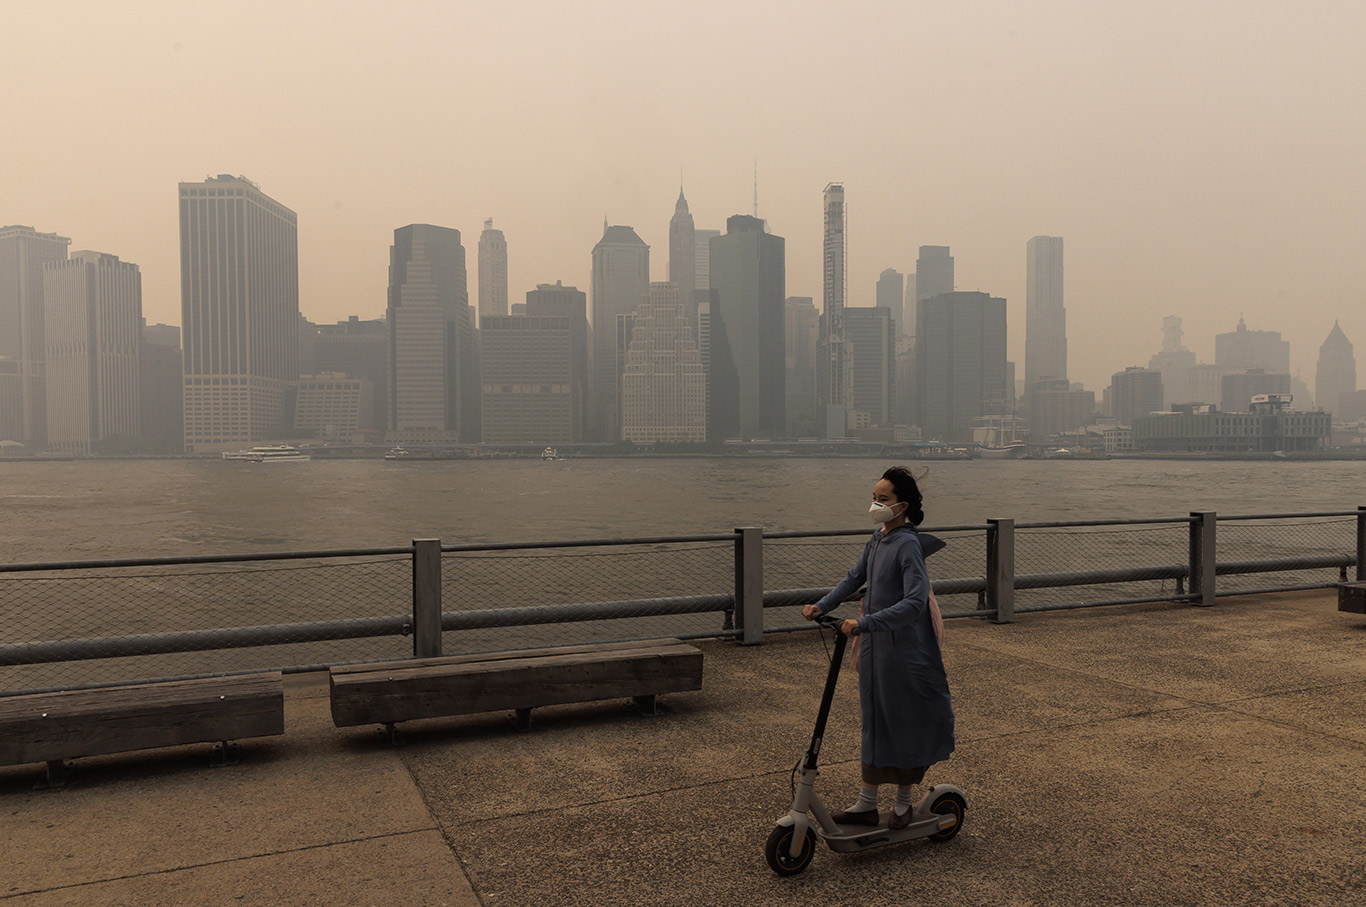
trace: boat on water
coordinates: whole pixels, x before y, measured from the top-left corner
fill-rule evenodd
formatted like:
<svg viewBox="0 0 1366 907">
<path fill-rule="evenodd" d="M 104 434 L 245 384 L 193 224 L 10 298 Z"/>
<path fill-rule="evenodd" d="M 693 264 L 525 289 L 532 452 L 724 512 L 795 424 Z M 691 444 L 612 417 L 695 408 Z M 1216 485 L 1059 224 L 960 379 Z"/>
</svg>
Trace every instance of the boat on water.
<svg viewBox="0 0 1366 907">
<path fill-rule="evenodd" d="M 410 459 L 414 456 L 412 452 L 400 446 L 397 446 L 385 453 L 383 459 L 388 460 L 401 460 Z"/>
<path fill-rule="evenodd" d="M 556 448 L 548 446 L 543 450 L 541 457 L 544 460 L 554 460 L 561 459 Z"/>
<path fill-rule="evenodd" d="M 244 451 L 230 452 L 222 452 L 222 458 L 226 460 L 237 460 L 255 463 L 294 462 L 311 461 L 311 456 L 301 452 L 298 448 L 288 445 L 262 445 Z"/>
<path fill-rule="evenodd" d="M 976 448 L 976 455 L 982 459 L 1016 459 L 1021 458 L 1027 453 L 1027 447 L 1022 442 L 999 447 L 980 446 Z"/>
<path fill-rule="evenodd" d="M 936 445 L 919 448 L 918 454 L 920 459 L 941 460 L 966 460 L 971 458 L 971 453 L 965 448 Z"/>
</svg>

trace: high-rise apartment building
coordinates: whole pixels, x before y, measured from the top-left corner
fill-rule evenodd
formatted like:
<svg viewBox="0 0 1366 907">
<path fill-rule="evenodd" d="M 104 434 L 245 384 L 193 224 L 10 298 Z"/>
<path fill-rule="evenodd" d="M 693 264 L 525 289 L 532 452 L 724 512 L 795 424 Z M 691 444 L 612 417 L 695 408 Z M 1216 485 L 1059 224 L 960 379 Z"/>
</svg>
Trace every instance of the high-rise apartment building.
<svg viewBox="0 0 1366 907">
<path fill-rule="evenodd" d="M 915 364 L 915 416 L 926 440 L 970 441 L 973 421 L 981 416 L 1004 413 L 1008 408 L 1006 344 L 1006 299 L 979 292 L 950 292 L 918 301 Z"/>
<path fill-rule="evenodd" d="M 577 287 L 541 284 L 526 294 L 525 314 L 491 318 L 481 332 L 483 351 L 483 437 L 486 442 L 550 444 L 575 443 L 585 439 L 590 385 L 587 298 Z"/>
<path fill-rule="evenodd" d="M 283 399 L 287 386 L 298 378 L 297 357 L 298 291 L 297 214 L 260 191 L 259 186 L 243 177 L 221 175 L 198 183 L 179 183 L 182 318 L 184 350 L 184 420 L 186 449 L 191 452 L 249 446 L 283 432 Z"/>
<path fill-rule="evenodd" d="M 819 346 L 819 314 L 811 297 L 788 297 L 785 301 L 785 358 L 787 430 L 789 437 L 814 437 L 823 423 L 817 414 L 816 369 Z"/>
<path fill-rule="evenodd" d="M 847 290 L 846 263 L 847 248 L 844 187 L 837 182 L 825 186 L 823 198 L 824 226 L 823 255 L 823 305 L 817 378 L 818 384 L 818 405 L 821 409 L 825 437 L 843 438 L 847 427 L 849 406 L 849 362 L 844 331 L 844 314 Z"/>
<path fill-rule="evenodd" d="M 621 439 L 619 384 L 623 363 L 619 354 L 618 316 L 632 314 L 647 294 L 649 280 L 649 248 L 630 226 L 604 224 L 604 234 L 592 251 L 592 282 L 590 286 L 594 343 L 594 398 L 592 407 L 595 441 L 616 441 Z"/>
<path fill-rule="evenodd" d="M 786 429 L 785 322 L 785 239 L 768 232 L 764 221 L 748 215 L 735 215 L 727 219 L 727 233 L 712 240 L 710 250 L 711 288 L 716 291 L 716 317 L 721 321 L 729 349 L 728 362 L 719 362 L 718 349 L 713 337 L 712 358 L 713 374 L 733 370 L 737 380 L 726 385 L 718 381 L 712 388 L 713 417 L 722 414 L 728 421 L 717 425 L 724 438 L 782 438 Z"/>
<path fill-rule="evenodd" d="M 895 334 L 906 333 L 903 325 L 904 315 L 904 296 L 905 278 L 902 273 L 889 267 L 880 274 L 876 286 L 875 303 L 877 307 L 887 309 L 891 314 Z"/>
<path fill-rule="evenodd" d="M 1320 348 L 1316 372 L 1315 398 L 1318 408 L 1337 414 L 1342 410 L 1340 395 L 1354 393 L 1357 388 L 1357 375 L 1353 344 L 1348 339 L 1336 319 L 1334 326 Z"/>
<path fill-rule="evenodd" d="M 48 263 L 43 269 L 45 311 L 47 442 L 49 447 L 87 454 L 105 449 L 125 451 L 134 449 L 140 436 L 139 355 L 142 329 L 141 276 L 137 265 L 120 261 L 117 256 L 91 251 L 77 251 L 67 260 Z"/>
<path fill-rule="evenodd" d="M 1163 410 L 1164 396 L 1161 373 L 1138 366 L 1132 366 L 1112 375 L 1111 388 L 1111 413 L 1120 426 L 1133 426 L 1135 418 Z"/>
<path fill-rule="evenodd" d="M 1027 241 L 1026 286 L 1026 335 L 1025 378 L 1026 386 L 1044 378 L 1067 379 L 1067 350 L 1064 296 L 1064 245 L 1062 237 L 1036 236 Z"/>
<path fill-rule="evenodd" d="M 647 295 L 635 313 L 622 378 L 622 427 L 624 440 L 639 444 L 668 443 L 700 443 L 706 441 L 706 377 L 689 318 L 678 287 L 674 283 L 650 283 Z"/>
<path fill-rule="evenodd" d="M 363 320 L 354 315 L 337 323 L 318 325 L 313 355 L 316 371 L 320 373 L 340 373 L 350 377 L 367 379 L 373 389 L 373 404 L 361 416 L 359 431 L 384 433 L 388 429 L 389 373 L 389 327 L 384 319 Z"/>
<path fill-rule="evenodd" d="M 389 273 L 387 321 L 389 328 L 389 433 L 398 442 L 478 442 L 480 429 L 480 378 L 478 337 L 468 299 L 465 251 L 457 229 L 414 223 L 395 230 Z"/>
<path fill-rule="evenodd" d="M 178 326 L 162 324 L 147 325 L 143 319 L 139 361 L 140 431 L 143 450 L 162 453 L 181 453 L 184 448 L 183 413 L 183 359 L 181 349 L 181 332 Z"/>
<path fill-rule="evenodd" d="M 850 363 L 850 398 L 853 411 L 865 414 L 870 427 L 890 427 L 894 421 L 895 391 L 896 336 L 891 308 L 876 306 L 872 307 L 846 307 L 845 312 L 845 335 Z"/>
<path fill-rule="evenodd" d="M 494 228 L 492 219 L 486 219 L 478 244 L 478 307 L 479 323 L 481 328 L 484 316 L 502 316 L 508 314 L 508 262 L 507 245 L 503 232 Z"/>
<path fill-rule="evenodd" d="M 694 291 L 696 287 L 696 265 L 697 247 L 694 221 L 681 187 L 674 214 L 669 223 L 669 239 L 668 280 L 678 287 L 680 298 L 694 330 L 696 321 Z"/>
<path fill-rule="evenodd" d="M 1280 333 L 1275 331 L 1256 331 L 1247 329 L 1244 319 L 1240 317 L 1239 323 L 1234 331 L 1215 335 L 1216 349 L 1215 364 L 1221 366 L 1228 372 L 1262 369 L 1269 372 L 1289 372 L 1289 342 L 1282 340 Z"/>
<path fill-rule="evenodd" d="M 38 233 L 31 226 L 0 226 L 0 440 L 18 441 L 33 447 L 40 447 L 46 439 L 44 269 L 48 263 L 66 260 L 70 239 L 53 233 Z"/>
</svg>

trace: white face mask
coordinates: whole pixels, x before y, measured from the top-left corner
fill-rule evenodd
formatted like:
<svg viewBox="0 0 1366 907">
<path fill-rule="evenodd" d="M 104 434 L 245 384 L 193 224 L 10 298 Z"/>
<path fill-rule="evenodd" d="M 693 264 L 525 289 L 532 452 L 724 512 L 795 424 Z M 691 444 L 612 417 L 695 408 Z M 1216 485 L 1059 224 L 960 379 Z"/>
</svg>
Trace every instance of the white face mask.
<svg viewBox="0 0 1366 907">
<path fill-rule="evenodd" d="M 889 506 L 873 501 L 869 509 L 869 513 L 873 523 L 884 523 L 896 518 L 895 504 Z"/>
</svg>

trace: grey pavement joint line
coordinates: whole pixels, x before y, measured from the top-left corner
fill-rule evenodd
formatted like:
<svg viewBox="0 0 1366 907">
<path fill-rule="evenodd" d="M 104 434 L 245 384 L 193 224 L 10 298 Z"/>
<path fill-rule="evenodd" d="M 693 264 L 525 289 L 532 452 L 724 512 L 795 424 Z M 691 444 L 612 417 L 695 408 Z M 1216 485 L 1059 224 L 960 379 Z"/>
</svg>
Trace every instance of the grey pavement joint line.
<svg viewBox="0 0 1366 907">
<path fill-rule="evenodd" d="M 4 900 L 51 892 L 171 874 L 179 872 L 316 850 L 342 845 L 354 844 L 425 833 L 436 830 L 430 827 L 414 829 L 358 837 L 246 855 L 220 860 L 215 860 L 105 878 L 29 890 L 0 893 L 0 900 Z"/>
<path fill-rule="evenodd" d="M 405 753 L 400 753 L 400 759 L 433 824 L 434 828 L 438 831 L 465 878 L 470 890 L 480 905 L 485 905 L 486 901 L 472 876 L 468 865 L 456 847 L 445 825 L 435 812 L 424 788 L 418 781 L 407 758 Z"/>
</svg>

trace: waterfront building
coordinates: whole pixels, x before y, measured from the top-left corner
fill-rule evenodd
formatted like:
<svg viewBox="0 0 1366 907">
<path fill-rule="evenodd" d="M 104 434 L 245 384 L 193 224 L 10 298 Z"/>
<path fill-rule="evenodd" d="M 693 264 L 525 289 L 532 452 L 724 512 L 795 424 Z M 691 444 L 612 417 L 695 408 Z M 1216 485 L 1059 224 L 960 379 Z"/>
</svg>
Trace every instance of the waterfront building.
<svg viewBox="0 0 1366 907">
<path fill-rule="evenodd" d="M 621 439 L 619 385 L 623 362 L 620 353 L 625 344 L 619 344 L 617 316 L 632 314 L 647 293 L 649 280 L 649 248 L 630 226 L 604 224 L 604 234 L 592 250 L 591 304 L 592 308 L 594 391 L 592 405 L 594 439 L 601 441 L 616 441 Z"/>
<path fill-rule="evenodd" d="M 265 194 L 247 178 L 222 175 L 197 183 L 179 183 L 179 202 L 184 370 L 184 439 L 187 452 L 239 449 L 274 437 L 283 431 L 283 397 L 291 382 L 297 380 L 298 268 L 296 213 Z"/>
<path fill-rule="evenodd" d="M 1269 372 L 1263 369 L 1250 369 L 1245 371 L 1233 372 L 1223 376 L 1220 400 L 1220 410 L 1229 413 L 1249 413 L 1254 396 L 1267 394 L 1283 395 L 1288 398 L 1292 395 L 1291 376 L 1284 372 L 1279 373 Z"/>
<path fill-rule="evenodd" d="M 38 233 L 31 226 L 11 225 L 0 227 L 0 361 L 7 363 L 0 371 L 0 440 L 17 441 L 31 447 L 41 447 L 46 439 L 45 359 L 44 268 L 48 263 L 66 260 L 70 239 L 53 233 Z"/>
<path fill-rule="evenodd" d="M 1334 422 L 1342 423 L 1366 420 L 1366 390 L 1356 390 L 1349 392 L 1344 392 L 1339 395 L 1339 410 L 1331 413 Z"/>
<path fill-rule="evenodd" d="M 816 436 L 821 422 L 817 417 L 816 368 L 819 345 L 820 318 L 812 297 L 788 297 L 785 301 L 785 358 L 787 433 L 790 438 Z"/>
<path fill-rule="evenodd" d="M 697 253 L 696 232 L 693 218 L 689 211 L 681 185 L 680 192 L 673 215 L 669 223 L 668 235 L 669 239 L 668 280 L 678 287 L 681 301 L 695 332 L 696 321 L 694 292 L 697 286 L 696 257 Z"/>
<path fill-rule="evenodd" d="M 414 224 L 395 229 L 389 273 L 387 321 L 389 328 L 389 438 L 399 443 L 478 442 L 480 427 L 480 380 L 478 335 L 474 327 L 474 314 L 468 302 L 465 252 L 458 229 L 424 224 Z"/>
<path fill-rule="evenodd" d="M 1005 412 L 1013 392 L 1007 388 L 1006 343 L 1006 300 L 980 292 L 947 292 L 918 301 L 915 358 L 915 417 L 926 439 L 963 442 L 970 439 L 973 420 L 984 415 Z"/>
<path fill-rule="evenodd" d="M 1315 399 L 1319 408 L 1335 413 L 1341 409 L 1340 395 L 1357 391 L 1357 374 L 1353 346 L 1335 319 L 1334 326 L 1320 348 L 1316 372 Z"/>
<path fill-rule="evenodd" d="M 714 229 L 694 229 L 694 294 L 710 289 L 710 243 L 713 238 L 721 235 L 721 231 Z M 706 299 L 699 299 L 696 301 L 706 301 Z"/>
<path fill-rule="evenodd" d="M 502 316 L 508 314 L 509 293 L 508 288 L 508 260 L 507 245 L 503 232 L 493 227 L 493 219 L 485 219 L 478 245 L 478 307 L 479 325 L 482 329 L 483 318 L 487 316 Z"/>
<path fill-rule="evenodd" d="M 336 371 L 303 376 L 295 383 L 292 428 L 295 435 L 352 443 L 362 443 L 378 439 L 374 427 L 375 386 L 369 378 Z"/>
<path fill-rule="evenodd" d="M 1027 241 L 1026 331 L 1025 382 L 1027 386 L 1043 378 L 1067 379 L 1066 315 L 1064 301 L 1064 245 L 1062 237 L 1036 236 Z"/>
<path fill-rule="evenodd" d="M 716 291 L 716 309 L 713 313 L 723 324 L 728 347 L 726 362 L 717 363 L 718 345 L 712 343 L 713 370 L 734 371 L 737 381 L 713 384 L 713 407 L 727 417 L 733 412 L 734 423 L 721 425 L 725 438 L 781 438 L 786 430 L 785 382 L 785 239 L 768 232 L 762 219 L 746 215 L 735 215 L 727 219 L 727 233 L 712 239 L 710 250 L 711 288 Z"/>
<path fill-rule="evenodd" d="M 1119 425 L 1132 426 L 1136 417 L 1164 410 L 1164 400 L 1161 373 L 1138 366 L 1131 366 L 1120 372 L 1113 374 L 1111 384 L 1111 414 Z"/>
<path fill-rule="evenodd" d="M 622 379 L 622 415 L 623 439 L 638 444 L 704 442 L 706 438 L 706 376 L 686 308 L 676 283 L 650 283 L 646 296 L 634 314 Z"/>
<path fill-rule="evenodd" d="M 1256 404 L 1252 413 L 1222 412 L 1207 404 L 1178 404 L 1175 411 L 1150 414 L 1138 417 L 1133 424 L 1134 447 L 1141 451 L 1240 453 L 1319 450 L 1327 446 L 1331 437 L 1332 415 L 1326 412 L 1299 412 L 1286 409 L 1285 402 L 1274 397 L 1269 402 Z"/>
<path fill-rule="evenodd" d="M 844 331 L 844 313 L 847 290 L 846 264 L 847 244 L 845 225 L 845 194 L 842 184 L 830 183 L 825 187 L 823 199 L 824 225 L 823 258 L 823 308 L 821 319 L 817 380 L 818 405 L 822 411 L 825 438 L 843 438 L 848 427 L 849 397 L 849 362 Z"/>
<path fill-rule="evenodd" d="M 1196 355 L 1185 347 L 1182 341 L 1182 319 L 1175 316 L 1165 316 L 1162 323 L 1163 339 L 1162 350 L 1151 357 L 1148 368 L 1161 373 L 1164 393 L 1164 409 L 1174 404 L 1186 402 L 1212 402 L 1191 396 L 1190 377 L 1189 370 L 1196 365 Z"/>
<path fill-rule="evenodd" d="M 1093 423 L 1096 417 L 1095 392 L 1071 386 L 1065 379 L 1045 378 L 1026 386 L 1025 402 L 1029 418 L 1031 440 L 1036 443 L 1046 443 L 1066 433 L 1075 431 Z"/>
<path fill-rule="evenodd" d="M 1216 334 L 1215 340 L 1216 346 L 1215 364 L 1223 367 L 1228 372 L 1262 369 L 1268 372 L 1289 372 L 1289 341 L 1282 340 L 1280 332 L 1273 331 L 1255 331 L 1247 329 L 1244 319 L 1240 317 L 1237 327 L 1231 332 Z"/>
<path fill-rule="evenodd" d="M 141 329 L 141 343 L 139 359 L 139 390 L 140 434 L 144 451 L 162 453 L 181 453 L 184 449 L 183 418 L 183 363 L 180 327 L 172 325 L 160 324 L 146 325 L 144 317 Z"/>
<path fill-rule="evenodd" d="M 320 373 L 340 373 L 355 378 L 366 378 L 373 388 L 373 403 L 368 412 L 362 414 L 361 431 L 382 433 L 388 428 L 389 368 L 389 328 L 384 318 L 362 320 L 356 315 L 335 323 L 318 326 L 314 349 L 315 372 Z"/>
<path fill-rule="evenodd" d="M 880 308 L 885 308 L 891 313 L 894 334 L 906 333 L 903 326 L 904 316 L 904 289 L 905 279 L 903 273 L 891 268 L 882 271 L 876 284 L 875 305 Z"/>
<path fill-rule="evenodd" d="M 483 352 L 483 441 L 495 443 L 561 444 L 583 442 L 587 430 L 590 383 L 587 296 L 576 288 L 558 283 L 554 285 L 542 284 L 527 292 L 522 314 L 489 318 L 481 332 Z"/>
<path fill-rule="evenodd" d="M 138 266 L 112 255 L 93 251 L 77 251 L 67 259 L 46 264 L 43 273 L 47 446 L 78 453 L 132 450 L 140 436 L 139 357 L 142 331 L 141 278 Z"/>
<path fill-rule="evenodd" d="M 895 379 L 896 339 L 892 310 L 886 307 L 846 307 L 844 314 L 845 337 L 850 365 L 850 397 L 853 410 L 866 414 L 869 427 L 891 427 L 895 403 Z"/>
</svg>

